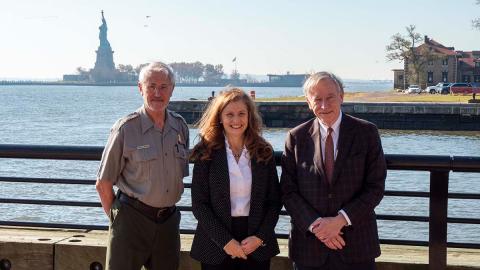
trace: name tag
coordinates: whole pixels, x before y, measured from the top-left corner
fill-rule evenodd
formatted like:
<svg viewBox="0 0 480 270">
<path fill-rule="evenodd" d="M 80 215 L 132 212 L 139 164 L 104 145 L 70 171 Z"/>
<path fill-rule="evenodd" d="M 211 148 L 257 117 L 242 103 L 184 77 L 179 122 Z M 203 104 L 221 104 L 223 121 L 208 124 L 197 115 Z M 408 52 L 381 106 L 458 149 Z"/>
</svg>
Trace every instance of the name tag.
<svg viewBox="0 0 480 270">
<path fill-rule="evenodd" d="M 137 150 L 146 149 L 150 148 L 150 145 L 140 145 L 142 146 L 137 146 L 136 148 Z"/>
</svg>

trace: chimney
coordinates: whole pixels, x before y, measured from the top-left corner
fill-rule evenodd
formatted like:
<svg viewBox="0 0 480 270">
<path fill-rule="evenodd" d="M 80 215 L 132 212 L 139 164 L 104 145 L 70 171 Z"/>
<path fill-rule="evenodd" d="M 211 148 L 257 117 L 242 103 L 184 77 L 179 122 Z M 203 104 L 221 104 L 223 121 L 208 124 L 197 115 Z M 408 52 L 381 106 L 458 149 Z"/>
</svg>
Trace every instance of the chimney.
<svg viewBox="0 0 480 270">
<path fill-rule="evenodd" d="M 427 35 L 424 36 L 424 41 L 425 43 L 429 43 L 429 39 Z"/>
</svg>

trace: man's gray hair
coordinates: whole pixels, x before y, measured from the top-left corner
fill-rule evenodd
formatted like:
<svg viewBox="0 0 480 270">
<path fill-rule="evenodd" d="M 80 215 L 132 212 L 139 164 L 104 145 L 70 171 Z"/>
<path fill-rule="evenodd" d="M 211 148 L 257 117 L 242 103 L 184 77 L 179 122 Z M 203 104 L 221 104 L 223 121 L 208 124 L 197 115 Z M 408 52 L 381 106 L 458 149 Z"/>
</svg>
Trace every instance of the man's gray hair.
<svg viewBox="0 0 480 270">
<path fill-rule="evenodd" d="M 321 71 L 313 74 L 309 76 L 303 85 L 304 95 L 307 97 L 309 90 L 319 83 L 321 80 L 328 79 L 332 80 L 338 86 L 337 90 L 339 90 L 340 94 L 344 94 L 344 86 L 342 80 L 337 76 L 330 72 L 325 71 Z"/>
<path fill-rule="evenodd" d="M 152 73 L 155 72 L 161 72 L 167 75 L 170 81 L 174 86 L 175 84 L 175 74 L 172 68 L 168 65 L 162 62 L 157 61 L 159 62 L 153 62 L 142 68 L 139 74 L 139 82 L 143 84 L 148 76 Z"/>
</svg>

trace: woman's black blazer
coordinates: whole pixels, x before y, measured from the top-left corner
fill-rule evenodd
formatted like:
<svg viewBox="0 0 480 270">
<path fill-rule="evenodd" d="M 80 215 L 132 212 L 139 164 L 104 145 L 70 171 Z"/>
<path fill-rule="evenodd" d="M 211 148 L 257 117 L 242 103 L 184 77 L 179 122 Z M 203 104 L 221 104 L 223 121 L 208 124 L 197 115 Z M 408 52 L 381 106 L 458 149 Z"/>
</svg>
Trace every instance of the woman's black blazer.
<svg viewBox="0 0 480 270">
<path fill-rule="evenodd" d="M 191 256 L 198 261 L 209 264 L 220 264 L 228 255 L 224 252 L 223 248 L 233 237 L 231 233 L 231 211 L 229 173 L 226 151 L 223 147 L 222 149 L 213 151 L 210 160 L 197 160 L 194 164 L 191 192 L 193 213 L 198 223 L 191 249 Z M 278 175 L 273 156 L 267 163 L 263 162 L 257 163 L 255 159 L 251 158 L 252 180 L 250 210 L 248 220 L 248 234 L 256 236 L 263 240 L 265 245 L 260 247 L 248 256 L 259 261 L 267 260 L 279 253 L 279 249 L 274 229 L 277 222 L 281 206 L 281 202 Z"/>
</svg>

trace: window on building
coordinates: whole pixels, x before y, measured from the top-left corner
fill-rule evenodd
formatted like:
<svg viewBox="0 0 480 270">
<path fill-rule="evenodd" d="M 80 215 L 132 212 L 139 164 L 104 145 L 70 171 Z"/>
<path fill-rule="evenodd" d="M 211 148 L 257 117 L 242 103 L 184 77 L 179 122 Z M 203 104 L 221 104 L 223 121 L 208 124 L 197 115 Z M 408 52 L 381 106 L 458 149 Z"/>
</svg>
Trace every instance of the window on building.
<svg viewBox="0 0 480 270">
<path fill-rule="evenodd" d="M 442 82 L 446 83 L 447 81 L 448 83 L 448 72 L 444 71 L 443 73 L 442 71 Z"/>
<path fill-rule="evenodd" d="M 471 76 L 469 75 L 463 75 L 462 77 L 462 81 L 466 83 L 470 83 L 471 81 Z"/>
<path fill-rule="evenodd" d="M 475 83 L 479 83 L 480 81 L 480 75 L 475 75 L 474 77 L 474 81 Z"/>
<path fill-rule="evenodd" d="M 403 81 L 404 80 L 404 76 L 402 75 L 398 75 L 398 79 L 399 81 Z"/>
<path fill-rule="evenodd" d="M 442 65 L 446 66 L 447 64 L 448 66 L 448 58 L 447 58 L 443 60 L 442 61 Z"/>
<path fill-rule="evenodd" d="M 480 68 L 480 61 L 476 61 L 478 62 L 475 62 L 475 68 Z"/>
<path fill-rule="evenodd" d="M 429 83 L 433 83 L 433 72 L 429 71 L 427 74 L 427 82 Z"/>
<path fill-rule="evenodd" d="M 432 66 L 433 64 L 433 60 L 429 60 L 428 63 L 428 65 Z"/>
</svg>

